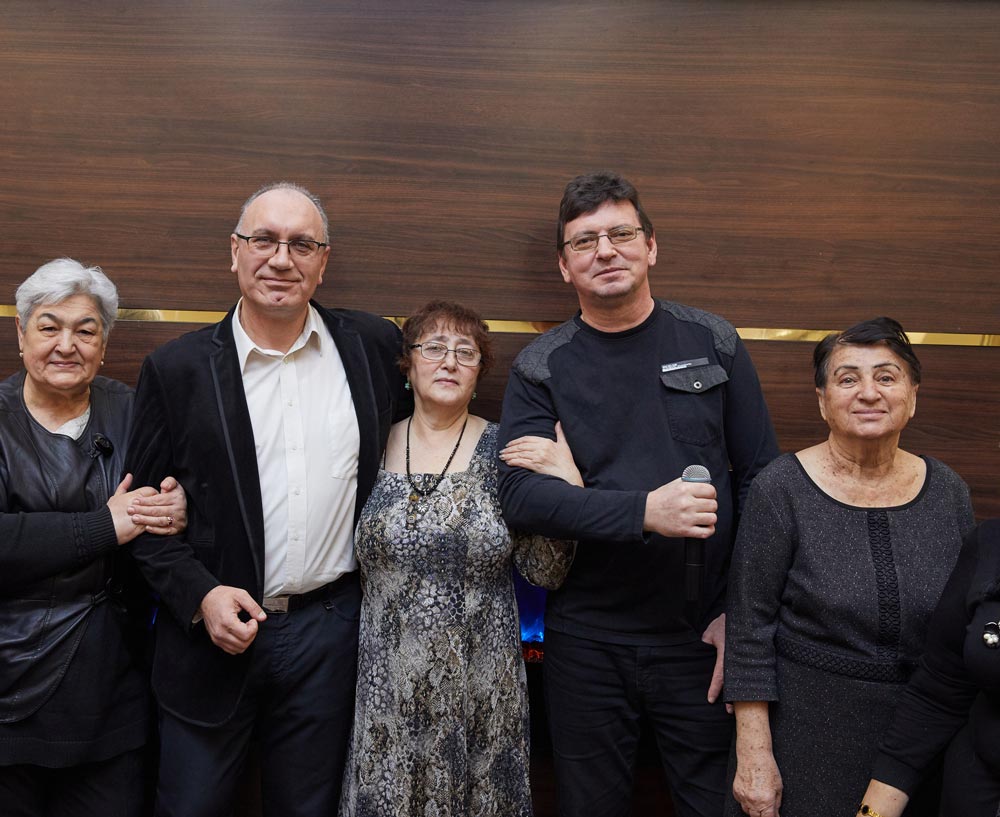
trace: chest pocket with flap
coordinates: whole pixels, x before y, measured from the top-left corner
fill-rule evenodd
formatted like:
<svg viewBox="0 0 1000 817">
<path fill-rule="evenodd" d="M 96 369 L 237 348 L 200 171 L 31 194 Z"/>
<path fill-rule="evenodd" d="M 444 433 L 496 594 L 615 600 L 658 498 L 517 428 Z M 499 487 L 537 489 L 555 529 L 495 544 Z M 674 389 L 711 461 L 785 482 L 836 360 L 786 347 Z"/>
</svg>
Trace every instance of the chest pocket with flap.
<svg viewBox="0 0 1000 817">
<path fill-rule="evenodd" d="M 724 400 L 723 389 L 718 388 L 730 378 L 722 366 L 717 364 L 705 364 L 661 373 L 660 378 L 666 390 L 666 400 L 671 434 L 676 441 L 698 445 L 707 445 L 719 439 L 723 431 L 723 418 Z"/>
</svg>

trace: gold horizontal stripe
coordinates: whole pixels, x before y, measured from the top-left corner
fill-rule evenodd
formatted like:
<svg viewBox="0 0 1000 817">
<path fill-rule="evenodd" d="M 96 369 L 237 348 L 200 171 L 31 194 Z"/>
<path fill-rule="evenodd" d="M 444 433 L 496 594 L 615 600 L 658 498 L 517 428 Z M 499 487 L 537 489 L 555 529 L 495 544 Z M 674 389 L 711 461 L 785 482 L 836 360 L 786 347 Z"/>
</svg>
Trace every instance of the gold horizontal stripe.
<svg viewBox="0 0 1000 817">
<path fill-rule="evenodd" d="M 175 323 L 191 323 L 206 324 L 217 323 L 227 315 L 229 311 L 170 310 L 148 309 L 129 309 L 119 308 L 118 313 L 118 319 L 125 321 L 141 321 Z"/>
<path fill-rule="evenodd" d="M 971 346 L 994 347 L 1000 346 L 1000 335 L 992 334 L 925 332 L 907 331 L 907 335 L 913 345 Z M 822 330 L 763 328 L 737 328 L 740 337 L 745 340 L 818 342 L 827 335 L 838 330 Z"/>
<path fill-rule="evenodd" d="M 203 324 L 215 323 L 225 317 L 226 311 L 150 309 L 122 309 L 118 313 L 120 321 L 136 321 Z M 1000 347 L 1000 334 L 951 333 L 939 332 L 917 332 L 907 331 L 908 336 L 914 345 L 928 345 Z M 817 342 L 834 330 L 830 329 L 754 328 L 738 327 L 737 331 L 743 340 Z M 561 322 L 504 320 L 486 319 L 491 332 L 502 334 L 540 334 L 556 326 Z M 0 317 L 13 317 L 17 314 L 13 305 L 0 305 Z M 400 326 L 407 318 L 387 315 L 387 319 Z"/>
</svg>

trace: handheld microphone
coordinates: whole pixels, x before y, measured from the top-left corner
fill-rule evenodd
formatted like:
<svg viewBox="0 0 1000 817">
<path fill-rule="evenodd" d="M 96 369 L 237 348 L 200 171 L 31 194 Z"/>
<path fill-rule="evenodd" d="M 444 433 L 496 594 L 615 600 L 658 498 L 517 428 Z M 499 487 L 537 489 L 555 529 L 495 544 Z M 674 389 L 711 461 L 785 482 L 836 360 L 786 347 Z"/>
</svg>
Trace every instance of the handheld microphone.
<svg viewBox="0 0 1000 817">
<path fill-rule="evenodd" d="M 685 541 L 685 601 L 689 621 L 696 627 L 698 616 L 698 610 L 701 594 L 701 589 L 704 572 L 705 540 L 687 537 Z M 693 464 L 685 468 L 681 476 L 683 482 L 711 484 L 711 475 L 707 468 L 698 464 Z"/>
</svg>

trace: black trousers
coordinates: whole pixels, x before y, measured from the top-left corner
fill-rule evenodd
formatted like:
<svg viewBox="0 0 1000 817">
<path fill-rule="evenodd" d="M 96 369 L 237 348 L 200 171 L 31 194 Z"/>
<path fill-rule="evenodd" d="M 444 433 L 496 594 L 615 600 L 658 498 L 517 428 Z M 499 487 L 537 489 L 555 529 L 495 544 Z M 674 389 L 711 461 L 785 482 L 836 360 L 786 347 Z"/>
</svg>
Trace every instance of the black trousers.
<svg viewBox="0 0 1000 817">
<path fill-rule="evenodd" d="M 734 723 L 721 702 L 707 704 L 707 693 L 716 656 L 714 648 L 699 641 L 672 646 L 642 647 L 597 642 L 549 630 L 545 637 L 544 680 L 546 703 L 552 739 L 560 817 L 625 817 L 631 813 L 633 775 L 642 719 L 646 719 L 652 728 L 679 817 L 719 817 L 723 810 L 728 754 Z"/>
<path fill-rule="evenodd" d="M 136 817 L 144 814 L 145 789 L 144 768 L 145 749 L 136 749 L 103 761 L 79 764 L 63 768 L 51 768 L 26 764 L 0 766 L 0 812 L 7 817 Z"/>
<path fill-rule="evenodd" d="M 247 686 L 234 717 L 223 726 L 210 728 L 192 725 L 160 710 L 161 755 L 155 814 L 159 817 L 224 817 L 230 813 L 237 784 L 251 739 L 259 740 L 263 813 L 267 817 L 329 817 L 336 814 L 354 709 L 358 639 L 358 623 L 361 593 L 356 573 L 337 582 L 327 598 L 290 613 L 270 613 L 257 634 Z"/>
</svg>

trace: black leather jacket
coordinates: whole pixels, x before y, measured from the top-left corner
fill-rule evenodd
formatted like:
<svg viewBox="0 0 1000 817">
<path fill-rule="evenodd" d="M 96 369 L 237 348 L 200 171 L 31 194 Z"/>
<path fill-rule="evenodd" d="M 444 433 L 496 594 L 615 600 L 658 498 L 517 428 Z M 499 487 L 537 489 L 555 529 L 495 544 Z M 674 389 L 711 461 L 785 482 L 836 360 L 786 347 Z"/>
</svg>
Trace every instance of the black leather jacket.
<svg viewBox="0 0 1000 817">
<path fill-rule="evenodd" d="M 0 725 L 21 721 L 36 712 L 57 690 L 91 626 L 95 611 L 105 605 L 118 545 L 111 516 L 106 504 L 120 479 L 130 421 L 133 392 L 123 384 L 98 376 L 91 386 L 91 418 L 79 440 L 48 432 L 27 413 L 22 396 L 25 373 L 21 372 L 0 383 Z M 101 632 L 100 638 L 121 637 L 120 633 Z"/>
</svg>

